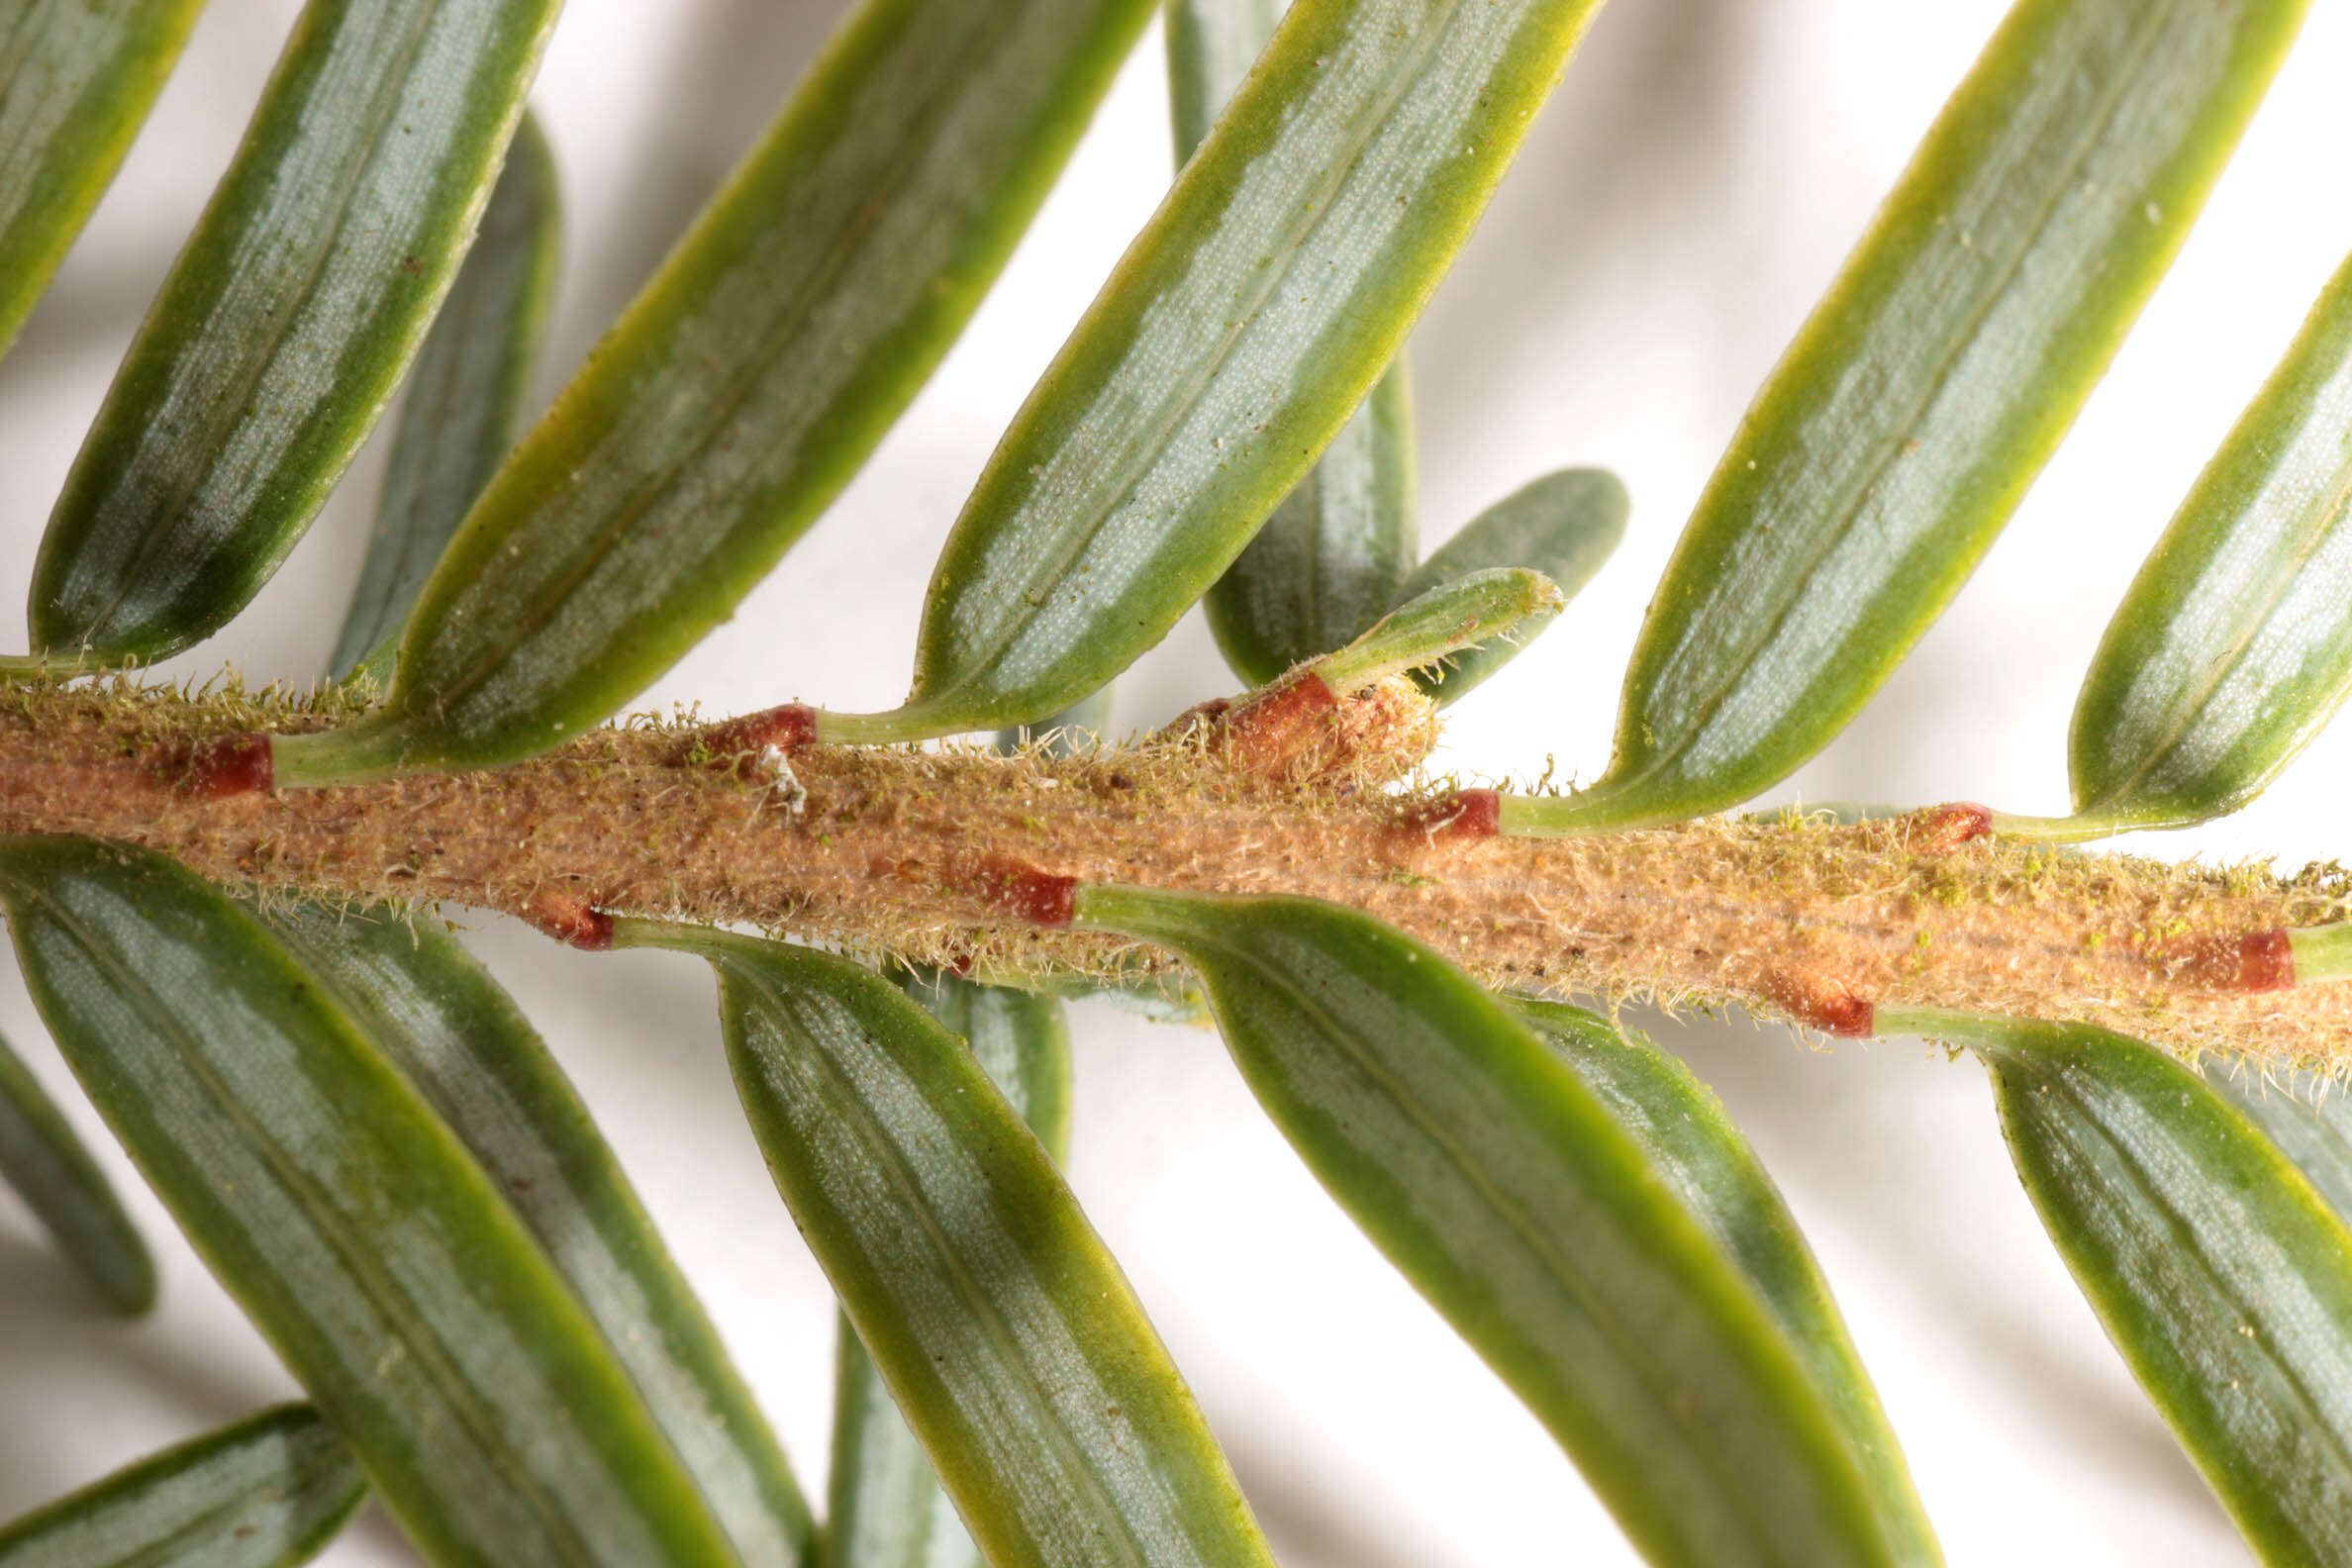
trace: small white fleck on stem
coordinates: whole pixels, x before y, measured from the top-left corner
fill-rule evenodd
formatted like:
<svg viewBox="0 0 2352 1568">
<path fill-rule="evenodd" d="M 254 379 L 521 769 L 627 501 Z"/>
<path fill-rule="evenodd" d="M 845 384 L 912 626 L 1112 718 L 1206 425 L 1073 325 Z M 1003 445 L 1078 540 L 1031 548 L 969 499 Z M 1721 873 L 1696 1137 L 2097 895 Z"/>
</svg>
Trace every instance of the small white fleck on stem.
<svg viewBox="0 0 2352 1568">
<path fill-rule="evenodd" d="M 759 769 L 771 779 L 770 798 L 783 806 L 789 815 L 796 818 L 803 814 L 810 793 L 792 769 L 785 748 L 775 744 L 768 744 L 761 749 L 757 759 Z"/>
</svg>

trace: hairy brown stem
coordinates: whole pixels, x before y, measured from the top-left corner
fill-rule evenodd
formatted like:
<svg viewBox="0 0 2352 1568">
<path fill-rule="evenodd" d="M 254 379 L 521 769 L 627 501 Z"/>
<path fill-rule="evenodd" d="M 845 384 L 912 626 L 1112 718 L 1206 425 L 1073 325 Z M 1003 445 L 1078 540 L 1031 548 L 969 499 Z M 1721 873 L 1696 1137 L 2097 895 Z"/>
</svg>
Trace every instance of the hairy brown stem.
<svg viewBox="0 0 2352 1568">
<path fill-rule="evenodd" d="M 2233 1048 L 2273 1061 L 2352 1066 L 2352 985 L 2269 990 L 2260 957 L 2280 930 L 2343 919 L 2347 887 L 2332 871 L 2284 882 L 2261 870 L 2193 868 L 1977 839 L 1948 849 L 1947 814 L 1862 825 L 1716 821 L 1593 838 L 1541 841 L 1458 833 L 1448 791 L 1252 777 L 1195 737 L 1063 759 L 805 744 L 790 750 L 791 788 L 749 754 L 716 768 L 690 732 L 648 725 L 601 731 L 539 760 L 490 773 L 411 777 L 352 787 L 205 798 L 157 763 L 221 735 L 319 727 L 328 719 L 225 699 L 192 703 L 119 689 L 18 688 L 0 714 L 0 834 L 77 833 L 160 849 L 221 883 L 336 897 L 444 900 L 549 922 L 582 908 L 753 925 L 862 950 L 1000 972 L 1130 974 L 1140 955 L 1100 937 L 1033 927 L 1004 890 L 1028 872 L 1190 890 L 1310 895 L 1362 908 L 1428 942 L 1492 983 L 1608 997 L 1752 1005 L 1829 1029 L 1864 1032 L 1874 1007 L 1933 1007 L 2097 1022 L 2184 1050 Z"/>
</svg>

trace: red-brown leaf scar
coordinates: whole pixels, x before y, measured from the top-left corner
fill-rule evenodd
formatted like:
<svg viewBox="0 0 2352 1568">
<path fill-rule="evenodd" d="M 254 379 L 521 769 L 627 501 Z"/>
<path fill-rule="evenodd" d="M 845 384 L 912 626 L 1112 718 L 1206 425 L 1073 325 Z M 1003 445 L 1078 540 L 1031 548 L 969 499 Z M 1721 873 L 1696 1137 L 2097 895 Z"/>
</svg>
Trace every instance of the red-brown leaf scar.
<svg viewBox="0 0 2352 1568">
<path fill-rule="evenodd" d="M 546 888 L 533 895 L 520 917 L 545 934 L 572 947 L 587 951 L 604 951 L 613 945 L 614 916 L 558 889 Z"/>
<path fill-rule="evenodd" d="M 208 739 L 159 753 L 151 764 L 164 785 L 177 794 L 207 801 L 218 801 L 271 790 L 275 781 L 269 735 L 258 733 L 246 733 Z"/>
<path fill-rule="evenodd" d="M 1781 969 L 1764 975 L 1758 989 L 1800 1025 L 1837 1038 L 1867 1038 L 1875 1032 L 1875 1005 L 1843 984 L 1807 971 Z"/>
<path fill-rule="evenodd" d="M 1237 757 L 1258 768 L 1279 768 L 1321 741 L 1327 733 L 1331 715 L 1339 703 L 1328 684 L 1315 671 L 1306 669 L 1224 713 L 1224 742 Z"/>
<path fill-rule="evenodd" d="M 1036 927 L 1067 928 L 1074 914 L 1078 882 L 1075 877 L 1050 873 L 1018 858 L 994 854 L 981 856 L 960 867 L 953 881 L 1001 913 Z"/>
<path fill-rule="evenodd" d="M 1500 832 L 1502 796 L 1498 790 L 1484 788 L 1462 789 L 1414 806 L 1399 816 L 1392 825 L 1391 835 L 1401 840 L 1423 841 L 1442 838 L 1461 839 L 1492 837 Z"/>
<path fill-rule="evenodd" d="M 1972 802 L 1955 802 L 1908 813 L 1901 821 L 1904 844 L 1911 852 L 1924 856 L 1937 856 L 1953 852 L 1973 840 L 1989 835 L 1994 828 L 1993 814 L 1988 807 Z"/>
<path fill-rule="evenodd" d="M 1187 710 L 1160 732 L 1168 736 L 1202 734 L 1227 765 L 1273 777 L 1323 746 L 1331 736 L 1339 700 L 1326 682 L 1312 669 L 1301 669 L 1239 699 L 1214 697 Z"/>
<path fill-rule="evenodd" d="M 2173 975 L 2180 983 L 2224 993 L 2253 994 L 2292 988 L 2297 984 L 2296 965 L 2289 931 L 2276 928 L 2249 933 L 2208 935 L 2192 938 L 2172 948 Z"/>
<path fill-rule="evenodd" d="M 747 755 L 754 758 L 770 745 L 787 751 L 816 739 L 816 710 L 807 704 L 789 703 L 731 719 L 694 732 L 679 745 L 673 761 L 684 766 L 700 758 L 709 767 L 725 767 L 738 763 Z"/>
</svg>

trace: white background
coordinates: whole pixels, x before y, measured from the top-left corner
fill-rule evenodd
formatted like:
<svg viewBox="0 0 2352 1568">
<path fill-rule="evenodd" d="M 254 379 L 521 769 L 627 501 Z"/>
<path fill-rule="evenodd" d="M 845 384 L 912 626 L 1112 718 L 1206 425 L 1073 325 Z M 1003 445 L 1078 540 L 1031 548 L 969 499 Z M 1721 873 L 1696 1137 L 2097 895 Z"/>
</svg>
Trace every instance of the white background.
<svg viewBox="0 0 2352 1568">
<path fill-rule="evenodd" d="M 1443 762 L 1492 774 L 1598 773 L 1638 617 L 1681 522 L 1743 407 L 2000 15 L 1993 0 L 1620 0 L 1606 12 L 1416 340 L 1424 546 L 1523 480 L 1569 462 L 1615 466 L 1636 500 L 1625 547 L 1544 640 L 1458 710 Z M 1296 1568 L 1432 1568 L 1632 1560 L 1564 1458 L 1324 1199 L 1251 1106 L 1212 1035 L 1081 1008 L 1073 1181 L 1195 1384 L 1284 1560 Z M 1778 1028 L 1647 1020 L 1723 1096 L 1788 1193 L 1835 1286 L 1954 1564 L 2234 1564 L 2246 1553 L 2075 1295 L 2009 1170 L 1980 1071 L 1908 1041 L 1806 1051 Z M 2342 149 L 2352 146 L 2352 7 L 2323 2 L 2143 325 L 1970 587 L 1859 723 L 1777 796 L 2064 810 L 2064 731 L 2077 679 L 2129 573 L 2352 240 Z M 927 563 L 994 439 L 1170 173 L 1156 31 L 1126 72 L 1018 257 L 941 372 L 830 516 L 727 626 L 646 697 L 728 713 L 799 696 L 847 712 L 889 707 L 903 693 Z M 833 1327 L 829 1297 L 764 1175 L 724 1077 L 706 974 L 683 957 L 571 954 L 508 924 L 477 920 L 474 940 L 571 1068 L 735 1348 L 814 1496 L 822 1496 Z M 839 0 L 572 0 L 536 93 L 566 183 L 567 255 L 542 391 L 558 385 L 782 98 L 838 13 Z M 0 1193 L 0 1518 L 292 1391 L 273 1358 L 171 1231 L 78 1096 L 10 973 L 0 980 L 0 1023 L 101 1149 L 162 1253 L 163 1306 L 137 1325 L 105 1320 Z M 0 373 L 0 602 L 18 603 L 49 503 L 139 316 L 231 149 L 294 8 L 290 0 L 216 0 L 128 166 Z M 379 441 L 254 609 L 173 671 L 314 677 L 355 572 L 383 456 Z M 2333 735 L 2242 819 L 2137 845 L 2149 852 L 2324 856 L 2346 850 L 2352 730 Z M 1228 686 L 1196 616 L 1122 684 L 1121 725 L 1147 726 Z M 330 1550 L 340 1565 L 409 1560 L 379 1512 Z"/>
</svg>

